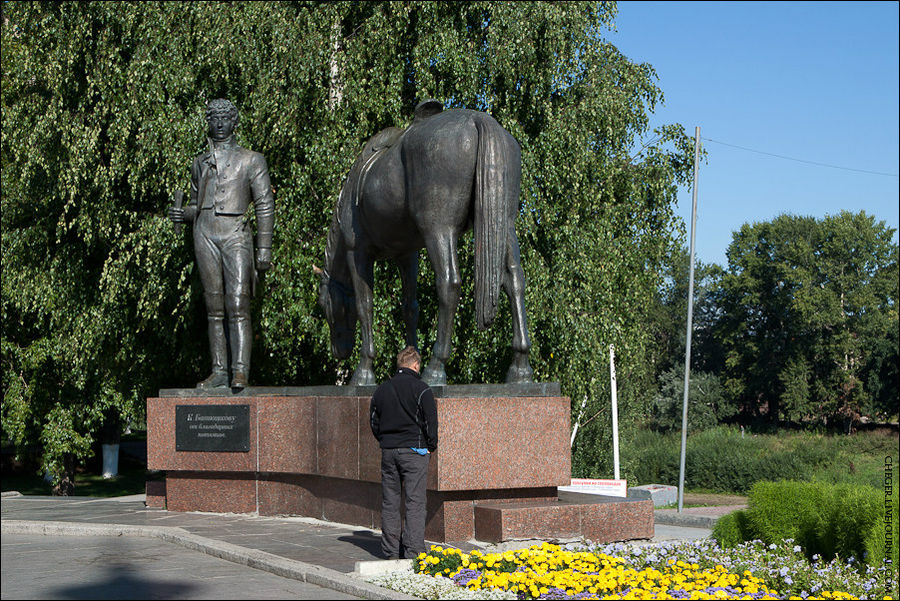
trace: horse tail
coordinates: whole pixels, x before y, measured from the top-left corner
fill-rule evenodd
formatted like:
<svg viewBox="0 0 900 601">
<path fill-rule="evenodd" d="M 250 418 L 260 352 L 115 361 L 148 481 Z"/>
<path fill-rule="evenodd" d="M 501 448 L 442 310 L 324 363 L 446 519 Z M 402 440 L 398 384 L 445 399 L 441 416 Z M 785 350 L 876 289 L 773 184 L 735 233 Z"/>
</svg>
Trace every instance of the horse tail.
<svg viewBox="0 0 900 601">
<path fill-rule="evenodd" d="M 478 137 L 474 187 L 475 290 L 476 318 L 479 329 L 485 329 L 491 325 L 496 315 L 509 233 L 510 206 L 517 207 L 520 189 L 521 154 L 517 142 L 490 115 L 479 115 L 474 119 Z"/>
</svg>

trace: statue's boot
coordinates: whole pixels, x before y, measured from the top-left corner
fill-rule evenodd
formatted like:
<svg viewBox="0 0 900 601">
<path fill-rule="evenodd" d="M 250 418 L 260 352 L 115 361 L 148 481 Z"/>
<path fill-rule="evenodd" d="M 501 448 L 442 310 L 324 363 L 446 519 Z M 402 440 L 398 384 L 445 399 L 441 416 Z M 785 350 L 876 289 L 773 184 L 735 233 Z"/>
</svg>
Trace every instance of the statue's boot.
<svg viewBox="0 0 900 601">
<path fill-rule="evenodd" d="M 230 344 L 232 352 L 232 388 L 241 389 L 249 386 L 250 359 L 252 340 L 252 331 L 250 318 L 239 315 L 229 319 Z M 249 306 L 249 297 L 246 302 Z"/>
<path fill-rule="evenodd" d="M 242 389 L 248 387 L 249 383 L 247 375 L 241 372 L 235 372 L 231 384 L 231 388 L 238 389 Z"/>
<path fill-rule="evenodd" d="M 206 389 L 211 388 L 224 387 L 228 386 L 227 358 L 227 347 L 224 329 L 224 319 L 216 316 L 209 316 L 209 338 L 212 367 L 212 372 L 210 376 L 198 383 L 197 388 Z"/>
<path fill-rule="evenodd" d="M 211 375 L 197 384 L 197 388 L 206 389 L 224 387 L 228 386 L 228 378 L 227 372 L 218 373 L 214 371 Z"/>
</svg>

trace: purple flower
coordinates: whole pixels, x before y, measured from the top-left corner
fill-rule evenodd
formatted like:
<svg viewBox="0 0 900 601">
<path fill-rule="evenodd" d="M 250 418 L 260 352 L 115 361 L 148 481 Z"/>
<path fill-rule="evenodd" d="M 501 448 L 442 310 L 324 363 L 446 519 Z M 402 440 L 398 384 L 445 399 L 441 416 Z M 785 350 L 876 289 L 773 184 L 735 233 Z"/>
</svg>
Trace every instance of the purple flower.
<svg viewBox="0 0 900 601">
<path fill-rule="evenodd" d="M 480 574 L 478 571 L 466 568 L 464 568 L 451 578 L 457 586 L 465 586 L 471 581 L 480 576 Z"/>
</svg>

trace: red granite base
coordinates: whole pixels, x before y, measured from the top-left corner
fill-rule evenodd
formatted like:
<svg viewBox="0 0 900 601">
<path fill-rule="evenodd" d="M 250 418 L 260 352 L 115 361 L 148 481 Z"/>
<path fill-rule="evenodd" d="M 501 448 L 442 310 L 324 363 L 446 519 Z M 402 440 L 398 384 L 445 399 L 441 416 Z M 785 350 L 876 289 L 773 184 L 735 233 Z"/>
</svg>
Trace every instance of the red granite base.
<svg viewBox="0 0 900 601">
<path fill-rule="evenodd" d="M 163 480 L 156 480 L 152 481 L 147 481 L 145 487 L 145 506 L 152 508 L 166 509 L 166 482 Z"/>
<path fill-rule="evenodd" d="M 380 450 L 368 427 L 369 392 L 348 394 L 338 387 L 313 389 L 248 389 L 241 393 L 200 394 L 192 390 L 167 391 L 147 401 L 148 469 L 167 471 L 164 502 L 169 510 L 304 516 L 373 528 L 380 528 Z M 622 529 L 606 524 L 619 519 L 607 510 L 554 509 L 558 504 L 556 487 L 570 484 L 569 428 L 570 400 L 557 394 L 546 396 L 512 396 L 498 386 L 500 393 L 487 396 L 453 396 L 454 387 L 445 387 L 438 396 L 439 448 L 429 463 L 426 538 L 433 541 L 462 541 L 485 535 L 503 541 L 537 529 L 526 525 L 540 522 L 544 538 L 562 538 L 582 534 L 598 542 L 630 538 Z M 176 450 L 176 407 L 180 405 L 249 405 L 249 452 L 204 452 Z"/>
<path fill-rule="evenodd" d="M 187 396 L 187 391 L 183 395 L 147 399 L 148 469 L 171 471 L 304 474 L 380 483 L 380 449 L 369 428 L 369 396 L 261 394 L 218 396 Z M 438 397 L 439 448 L 431 457 L 427 489 L 440 491 L 552 487 L 570 484 L 569 422 L 570 402 L 567 397 L 498 397 L 486 398 Z M 246 452 L 202 452 L 177 450 L 175 432 L 176 407 L 180 405 L 249 405 L 249 430 L 250 450 Z"/>
</svg>

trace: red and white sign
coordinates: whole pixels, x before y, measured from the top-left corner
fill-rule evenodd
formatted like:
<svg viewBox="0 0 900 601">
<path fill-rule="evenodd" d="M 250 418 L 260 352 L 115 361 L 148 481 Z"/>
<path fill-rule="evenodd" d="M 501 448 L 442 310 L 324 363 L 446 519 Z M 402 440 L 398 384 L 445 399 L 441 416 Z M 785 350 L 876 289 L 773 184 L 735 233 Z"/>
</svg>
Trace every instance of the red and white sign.
<svg viewBox="0 0 900 601">
<path fill-rule="evenodd" d="M 621 479 L 617 480 L 613 479 L 586 479 L 572 478 L 570 486 L 563 486 L 558 488 L 565 491 L 620 497 L 624 498 L 627 497 L 627 480 Z"/>
</svg>

